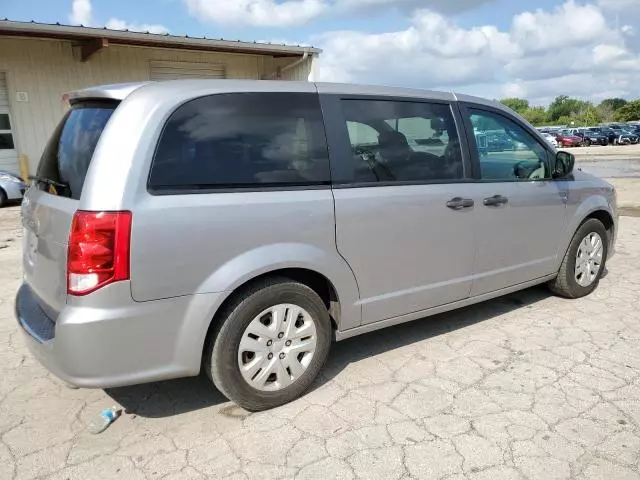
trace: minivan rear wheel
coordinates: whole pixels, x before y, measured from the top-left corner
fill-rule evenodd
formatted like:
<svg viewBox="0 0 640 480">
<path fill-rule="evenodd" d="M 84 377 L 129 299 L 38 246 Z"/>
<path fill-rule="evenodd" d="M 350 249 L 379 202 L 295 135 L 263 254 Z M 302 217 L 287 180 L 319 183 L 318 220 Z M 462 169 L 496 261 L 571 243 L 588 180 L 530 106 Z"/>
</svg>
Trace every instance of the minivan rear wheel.
<svg viewBox="0 0 640 480">
<path fill-rule="evenodd" d="M 315 291 L 307 286 L 285 278 L 272 278 L 259 283 L 244 292 L 222 312 L 219 324 L 205 354 L 205 367 L 213 382 L 222 393 L 240 406 L 250 411 L 266 410 L 289 402 L 301 396 L 310 386 L 324 365 L 330 349 L 332 328 L 327 307 Z"/>
<path fill-rule="evenodd" d="M 577 230 L 566 253 L 556 278 L 549 283 L 550 291 L 567 298 L 579 298 L 590 294 L 596 289 L 605 269 L 605 265 L 608 253 L 607 233 L 605 227 L 599 220 L 591 218 L 585 221 Z"/>
</svg>

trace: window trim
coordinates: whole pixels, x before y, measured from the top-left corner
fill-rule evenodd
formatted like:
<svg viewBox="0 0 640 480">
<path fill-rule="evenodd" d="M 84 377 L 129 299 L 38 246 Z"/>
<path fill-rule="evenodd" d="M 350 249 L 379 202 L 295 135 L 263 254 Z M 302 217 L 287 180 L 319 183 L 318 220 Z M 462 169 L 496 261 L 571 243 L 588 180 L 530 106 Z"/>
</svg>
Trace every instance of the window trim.
<svg viewBox="0 0 640 480">
<path fill-rule="evenodd" d="M 552 172 L 552 161 L 555 155 L 545 141 L 540 141 L 539 135 L 516 117 L 496 108 L 480 104 L 476 104 L 467 102 L 459 102 L 459 107 L 463 123 L 465 127 L 470 157 L 472 161 L 474 183 L 516 183 L 547 182 L 556 180 L 551 176 L 547 178 L 539 179 L 482 179 L 481 174 L 481 165 L 478 148 L 471 120 L 472 111 L 486 112 L 492 115 L 504 118 L 514 123 L 530 135 L 541 147 L 546 154 L 546 158 L 545 162 L 549 172 Z"/>
<path fill-rule="evenodd" d="M 166 116 L 157 136 L 154 140 L 153 151 L 147 172 L 145 187 L 147 193 L 152 196 L 166 196 L 223 193 L 270 192 L 314 190 L 326 190 L 331 188 L 331 165 L 329 148 L 324 117 L 318 93 L 309 92 L 251 91 L 240 91 L 236 92 L 230 92 L 210 93 L 188 98 L 184 101 L 177 103 Z M 259 95 L 282 94 L 312 96 L 318 98 L 318 110 L 320 117 L 320 128 L 313 135 L 324 141 L 327 157 L 329 177 L 327 181 L 317 182 L 302 182 L 298 184 L 274 184 L 236 185 L 222 184 L 209 186 L 204 184 L 199 187 L 185 186 L 184 188 L 171 186 L 158 187 L 151 184 L 151 175 L 160 143 L 172 117 L 179 109 L 195 101 L 211 97 L 247 95 Z"/>
<path fill-rule="evenodd" d="M 454 100 L 434 99 L 419 97 L 413 97 L 386 95 L 348 94 L 332 94 L 320 93 L 320 100 L 329 150 L 332 184 L 332 188 L 336 189 L 353 188 L 372 188 L 398 186 L 429 185 L 436 184 L 461 184 L 474 182 L 472 161 L 469 155 L 469 145 L 462 118 Z M 377 101 L 385 101 L 406 103 L 435 104 L 449 107 L 458 136 L 460 145 L 463 168 L 463 178 L 434 180 L 408 181 L 360 182 L 353 181 L 354 164 L 351 160 L 351 144 L 345 117 L 341 105 L 342 100 Z"/>
</svg>

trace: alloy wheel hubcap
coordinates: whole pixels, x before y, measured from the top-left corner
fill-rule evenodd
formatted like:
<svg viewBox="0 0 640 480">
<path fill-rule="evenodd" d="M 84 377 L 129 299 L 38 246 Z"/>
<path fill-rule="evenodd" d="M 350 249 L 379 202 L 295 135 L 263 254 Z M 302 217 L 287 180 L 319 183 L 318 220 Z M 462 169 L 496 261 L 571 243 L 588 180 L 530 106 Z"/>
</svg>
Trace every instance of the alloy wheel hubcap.
<svg viewBox="0 0 640 480">
<path fill-rule="evenodd" d="M 585 237 L 579 245 L 576 255 L 575 270 L 575 278 L 578 284 L 583 287 L 588 287 L 594 282 L 598 275 L 602 266 L 603 254 L 603 241 L 599 234 L 595 232 L 591 232 Z"/>
<path fill-rule="evenodd" d="M 244 380 L 252 387 L 261 391 L 276 391 L 287 387 L 298 380 L 309 366 L 316 350 L 317 336 L 315 323 L 311 315 L 303 308 L 292 304 L 279 304 L 264 310 L 251 321 L 243 333 L 238 350 L 238 365 Z"/>
</svg>

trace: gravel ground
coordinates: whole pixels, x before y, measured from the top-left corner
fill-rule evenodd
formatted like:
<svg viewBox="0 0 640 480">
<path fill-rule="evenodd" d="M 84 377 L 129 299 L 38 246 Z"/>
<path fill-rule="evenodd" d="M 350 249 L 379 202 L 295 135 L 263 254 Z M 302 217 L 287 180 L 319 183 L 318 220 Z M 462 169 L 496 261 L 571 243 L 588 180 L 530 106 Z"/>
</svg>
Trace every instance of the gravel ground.
<svg viewBox="0 0 640 480">
<path fill-rule="evenodd" d="M 598 147 L 600 146 L 572 148 L 568 150 L 576 156 L 576 167 L 588 172 L 604 178 L 615 186 L 618 193 L 618 203 L 623 214 L 640 217 L 640 144 L 635 145 Z"/>
<path fill-rule="evenodd" d="M 543 288 L 531 289 L 465 309 L 358 337 L 335 345 L 328 364 L 314 391 L 299 400 L 268 412 L 250 414 L 229 403 L 202 377 L 104 391 L 68 389 L 43 369 L 27 352 L 13 316 L 13 298 L 21 278 L 19 212 L 15 207 L 0 210 L 0 479 L 106 480 L 111 479 L 326 479 L 559 480 L 566 479 L 623 480 L 640 479 L 640 261 L 640 219 L 622 217 L 617 256 L 609 263 L 609 273 L 593 296 L 574 302 L 553 297 Z M 100 411 L 115 404 L 125 407 L 128 412 L 101 435 L 89 435 L 85 425 Z"/>
</svg>

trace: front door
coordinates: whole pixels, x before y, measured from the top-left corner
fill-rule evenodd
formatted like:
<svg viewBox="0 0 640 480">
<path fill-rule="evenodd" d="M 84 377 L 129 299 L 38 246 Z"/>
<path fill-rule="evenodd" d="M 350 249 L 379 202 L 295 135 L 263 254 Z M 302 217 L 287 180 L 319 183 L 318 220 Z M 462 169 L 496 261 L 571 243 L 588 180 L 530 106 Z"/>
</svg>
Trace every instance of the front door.
<svg viewBox="0 0 640 480">
<path fill-rule="evenodd" d="M 477 206 L 477 253 L 474 266 L 474 280 L 471 295 L 476 296 L 553 274 L 558 262 L 557 255 L 558 247 L 565 226 L 566 212 L 566 190 L 551 178 L 551 165 L 553 151 L 515 118 L 503 112 L 495 110 L 462 105 L 462 113 L 468 131 L 473 131 L 475 135 L 470 135 L 471 151 L 476 167 L 476 179 L 480 181 L 475 185 L 474 200 Z M 474 141 L 473 137 L 483 137 L 482 143 Z"/>
<path fill-rule="evenodd" d="M 337 249 L 353 269 L 359 286 L 363 319 L 363 323 L 371 323 L 419 311 L 466 298 L 470 293 L 475 239 L 473 229 L 474 208 L 470 199 L 463 196 L 470 176 L 470 163 L 463 153 L 452 107 L 448 102 L 430 102 L 404 99 L 396 101 L 388 99 L 328 96 L 322 99 L 330 145 L 335 204 Z"/>
</svg>

